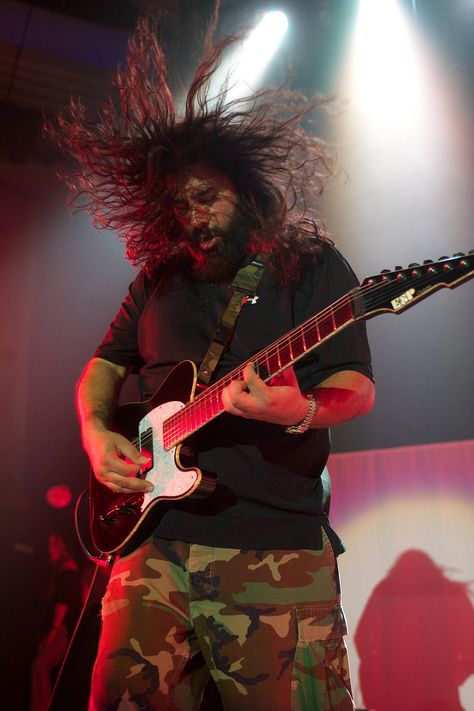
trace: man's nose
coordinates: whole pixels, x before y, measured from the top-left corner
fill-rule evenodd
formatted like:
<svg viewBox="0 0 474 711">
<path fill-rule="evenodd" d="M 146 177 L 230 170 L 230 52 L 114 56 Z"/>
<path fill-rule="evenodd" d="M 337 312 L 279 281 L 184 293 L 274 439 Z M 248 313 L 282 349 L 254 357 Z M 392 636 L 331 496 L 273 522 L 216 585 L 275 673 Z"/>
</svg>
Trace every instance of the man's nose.
<svg viewBox="0 0 474 711">
<path fill-rule="evenodd" d="M 202 205 L 197 205 L 189 210 L 189 222 L 192 227 L 201 227 L 209 222 L 209 214 L 207 210 L 203 209 Z"/>
<path fill-rule="evenodd" d="M 191 204 L 188 211 L 188 221 L 190 225 L 194 228 L 202 226 L 207 225 L 209 220 L 209 215 L 208 211 L 205 206 L 197 204 Z"/>
</svg>

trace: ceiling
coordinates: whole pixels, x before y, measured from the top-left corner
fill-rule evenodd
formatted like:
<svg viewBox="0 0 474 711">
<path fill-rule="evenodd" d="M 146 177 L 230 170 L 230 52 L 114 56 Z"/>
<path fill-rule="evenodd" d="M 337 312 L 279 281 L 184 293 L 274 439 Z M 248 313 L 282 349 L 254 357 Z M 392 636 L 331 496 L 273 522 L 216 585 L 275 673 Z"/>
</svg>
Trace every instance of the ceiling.
<svg viewBox="0 0 474 711">
<path fill-rule="evenodd" d="M 98 109 L 110 86 L 114 69 L 125 56 L 128 37 L 141 11 L 159 13 L 162 19 L 160 25 L 169 65 L 186 71 L 196 57 L 213 8 L 213 0 L 31 0 L 27 3 L 16 0 L 0 0 L 2 19 L 0 26 L 0 119 L 3 129 L 0 136 L 0 150 L 14 157 L 35 149 L 41 116 L 55 113 L 66 105 L 71 95 L 81 96 L 88 106 Z M 230 32 L 252 22 L 258 9 L 277 7 L 287 10 L 292 19 L 292 32 L 281 63 L 291 67 L 293 81 L 298 88 L 331 91 L 331 63 L 344 43 L 357 7 L 357 0 L 282 0 L 278 3 L 267 0 L 223 0 L 220 25 L 222 32 Z M 415 17 L 419 27 L 440 49 L 448 63 L 455 67 L 459 81 L 472 84 L 474 73 L 474 3 L 468 0 L 401 0 Z M 22 140 L 18 141 L 18 132 L 22 132 Z"/>
</svg>

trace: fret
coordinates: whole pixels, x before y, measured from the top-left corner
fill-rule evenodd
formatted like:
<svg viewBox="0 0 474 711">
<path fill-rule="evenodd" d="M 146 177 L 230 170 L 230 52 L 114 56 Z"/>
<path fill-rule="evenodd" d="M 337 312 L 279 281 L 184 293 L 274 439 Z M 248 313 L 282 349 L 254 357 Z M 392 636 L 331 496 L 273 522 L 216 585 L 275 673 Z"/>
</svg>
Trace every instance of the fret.
<svg viewBox="0 0 474 711">
<path fill-rule="evenodd" d="M 169 419 L 164 421 L 163 424 L 163 444 L 165 449 L 167 449 L 169 445 L 170 441 L 169 437 L 170 421 L 173 418 L 169 418 Z"/>
<path fill-rule="evenodd" d="M 293 362 L 290 344 L 290 339 L 286 337 L 277 342 L 278 344 L 279 361 L 280 367 L 284 367 Z"/>
<path fill-rule="evenodd" d="M 334 311 L 334 315 L 335 323 L 337 328 L 341 328 L 348 323 L 353 320 L 354 316 L 351 304 L 350 299 L 346 299 L 341 303 L 337 307 Z"/>
<path fill-rule="evenodd" d="M 215 415 L 219 414 L 222 410 L 221 393 L 221 388 L 217 387 L 215 387 L 213 391 L 213 397 L 212 401 L 213 405 L 213 414 Z"/>
<path fill-rule="evenodd" d="M 256 360 L 257 371 L 260 378 L 266 382 L 269 378 L 269 374 L 268 370 L 266 366 L 266 353 L 263 353 L 258 360 Z"/>
<path fill-rule="evenodd" d="M 187 432 L 189 426 L 187 422 L 187 418 L 183 418 L 178 412 L 175 418 L 175 420 L 172 435 L 173 433 L 173 439 L 177 439 Z"/>
<path fill-rule="evenodd" d="M 318 343 L 322 340 L 321 337 L 320 330 L 320 326 L 319 321 L 317 316 L 315 320 L 316 336 L 316 343 Z"/>
<path fill-rule="evenodd" d="M 188 432 L 192 432 L 198 428 L 196 414 L 195 404 L 193 403 L 189 406 L 188 417 L 189 421 L 189 425 Z"/>
<path fill-rule="evenodd" d="M 301 330 L 301 335 L 302 339 L 303 347 L 304 352 L 307 352 L 308 348 L 305 337 L 305 331 L 303 326 Z"/>
<path fill-rule="evenodd" d="M 334 332 L 333 321 L 331 315 L 326 314 L 318 320 L 318 327 L 319 341 L 321 341 Z"/>
<path fill-rule="evenodd" d="M 304 337 L 304 331 L 302 327 L 297 327 L 290 337 L 290 349 L 292 356 L 292 361 L 293 361 L 301 357 L 305 353 L 307 349 L 306 344 Z"/>
<path fill-rule="evenodd" d="M 203 403 L 201 408 L 205 418 L 204 422 L 209 421 L 213 416 L 213 407 L 212 390 L 210 393 L 206 393 L 203 398 L 201 402 Z"/>
<path fill-rule="evenodd" d="M 303 327 L 304 329 L 304 338 L 306 347 L 305 351 L 307 351 L 314 347 L 320 340 L 320 335 L 318 322 L 318 318 L 312 318 L 305 323 Z"/>
<path fill-rule="evenodd" d="M 206 421 L 203 409 L 202 404 L 199 400 L 199 402 L 195 404 L 196 414 L 197 428 L 200 428 Z"/>
<path fill-rule="evenodd" d="M 184 427 L 185 431 L 189 432 L 193 431 L 192 425 L 191 410 L 191 406 L 187 406 L 184 410 L 184 418 L 182 416 L 181 420 L 183 421 L 184 420 Z M 181 429 L 178 425 L 177 429 L 178 431 Z"/>
<path fill-rule="evenodd" d="M 268 369 L 268 373 L 270 377 L 271 377 L 279 371 L 280 367 L 276 349 L 272 345 L 272 349 L 268 349 L 267 361 Z"/>
</svg>

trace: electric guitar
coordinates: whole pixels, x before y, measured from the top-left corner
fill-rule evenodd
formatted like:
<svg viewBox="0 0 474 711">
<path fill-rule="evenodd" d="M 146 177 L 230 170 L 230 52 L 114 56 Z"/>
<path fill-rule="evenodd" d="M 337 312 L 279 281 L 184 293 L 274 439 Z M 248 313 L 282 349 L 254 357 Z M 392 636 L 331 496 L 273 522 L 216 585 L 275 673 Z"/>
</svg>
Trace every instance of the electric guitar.
<svg viewBox="0 0 474 711">
<path fill-rule="evenodd" d="M 160 514 L 172 503 L 187 497 L 202 497 L 213 493 L 217 481 L 214 475 L 203 472 L 189 460 L 185 439 L 224 412 L 221 397 L 222 390 L 233 380 L 241 380 L 245 366 L 253 362 L 261 379 L 267 382 L 353 322 L 369 319 L 383 312 L 400 313 L 440 288 L 453 288 L 474 277 L 474 251 L 466 255 L 459 253 L 450 258 L 444 256 L 437 261 L 426 260 L 422 265 L 412 264 L 407 268 L 396 268 L 369 278 L 330 305 L 271 344 L 213 384 L 198 392 L 196 367 L 192 361 L 184 361 L 174 368 L 155 395 L 147 401 L 120 406 L 117 410 L 113 427 L 149 456 L 150 460 L 137 476 L 154 483 L 154 491 L 143 494 L 116 494 L 91 475 L 90 492 L 91 537 L 99 551 L 107 555 L 127 553 L 155 527 Z"/>
</svg>

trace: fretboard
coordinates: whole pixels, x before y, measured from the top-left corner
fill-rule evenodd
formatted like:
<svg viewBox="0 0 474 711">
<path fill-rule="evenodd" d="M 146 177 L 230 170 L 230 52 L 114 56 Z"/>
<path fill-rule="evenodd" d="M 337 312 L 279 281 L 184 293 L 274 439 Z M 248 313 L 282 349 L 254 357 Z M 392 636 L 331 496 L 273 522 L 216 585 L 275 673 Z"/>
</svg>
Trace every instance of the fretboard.
<svg viewBox="0 0 474 711">
<path fill-rule="evenodd" d="M 260 377 L 266 382 L 303 357 L 322 343 L 355 321 L 366 319 L 384 312 L 400 313 L 440 288 L 446 287 L 451 289 L 474 277 L 474 252 L 467 254 L 458 253 L 451 257 L 442 257 L 436 262 L 427 259 L 422 265 L 412 264 L 406 269 L 396 267 L 394 271 L 385 270 L 379 275 L 367 278 L 364 282 L 312 317 L 257 353 L 197 396 L 163 423 L 163 447 L 169 450 L 222 413 L 224 409 L 221 396 L 225 387 L 235 380 L 242 381 L 244 368 L 252 362 Z"/>
<path fill-rule="evenodd" d="M 298 361 L 323 342 L 355 320 L 352 304 L 352 299 L 357 289 L 342 297 L 331 305 L 281 337 L 227 374 L 196 397 L 163 423 L 163 445 L 166 451 L 174 447 L 196 431 L 218 416 L 224 411 L 221 395 L 225 387 L 235 380 L 243 380 L 243 371 L 248 364 L 253 363 L 260 377 L 267 382 L 291 365 Z"/>
</svg>

